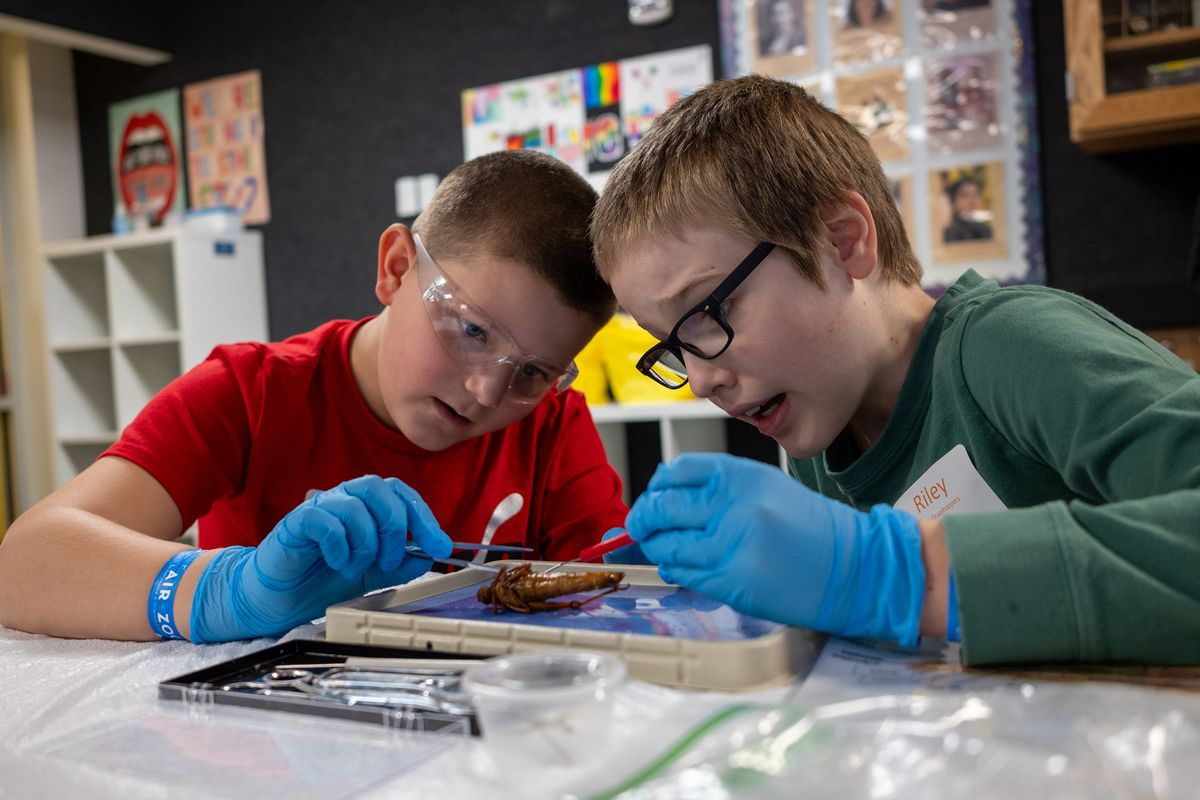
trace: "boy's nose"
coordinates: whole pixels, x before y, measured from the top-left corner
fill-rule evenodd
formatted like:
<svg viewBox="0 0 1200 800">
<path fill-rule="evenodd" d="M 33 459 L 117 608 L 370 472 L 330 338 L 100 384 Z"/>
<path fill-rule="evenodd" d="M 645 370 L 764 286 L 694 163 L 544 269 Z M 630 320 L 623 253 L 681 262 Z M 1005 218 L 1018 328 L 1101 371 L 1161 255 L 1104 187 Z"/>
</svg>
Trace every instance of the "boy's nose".
<svg viewBox="0 0 1200 800">
<path fill-rule="evenodd" d="M 723 357 L 719 357 L 713 360 L 703 359 L 690 353 L 683 351 L 684 364 L 686 368 L 689 384 L 694 394 L 702 398 L 713 396 L 718 388 L 731 386 L 733 378 L 732 371 L 720 365 Z"/>
<path fill-rule="evenodd" d="M 481 369 L 472 370 L 468 375 L 465 386 L 468 390 L 482 406 L 489 408 L 499 405 L 503 399 L 508 389 L 514 367 L 508 364 L 502 364 Z"/>
</svg>

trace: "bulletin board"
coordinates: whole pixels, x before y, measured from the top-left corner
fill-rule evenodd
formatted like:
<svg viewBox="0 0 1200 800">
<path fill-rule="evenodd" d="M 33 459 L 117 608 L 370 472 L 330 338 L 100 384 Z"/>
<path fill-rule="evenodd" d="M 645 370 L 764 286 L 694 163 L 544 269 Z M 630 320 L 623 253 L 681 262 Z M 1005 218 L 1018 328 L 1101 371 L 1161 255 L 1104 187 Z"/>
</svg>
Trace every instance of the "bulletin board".
<svg viewBox="0 0 1200 800">
<path fill-rule="evenodd" d="M 1044 257 L 1030 0 L 720 0 L 722 48 L 728 77 L 756 72 L 793 81 L 851 121 L 868 139 L 883 164 L 914 249 L 925 268 L 925 287 L 936 296 L 970 268 L 1001 283 L 1045 283 Z"/>
</svg>

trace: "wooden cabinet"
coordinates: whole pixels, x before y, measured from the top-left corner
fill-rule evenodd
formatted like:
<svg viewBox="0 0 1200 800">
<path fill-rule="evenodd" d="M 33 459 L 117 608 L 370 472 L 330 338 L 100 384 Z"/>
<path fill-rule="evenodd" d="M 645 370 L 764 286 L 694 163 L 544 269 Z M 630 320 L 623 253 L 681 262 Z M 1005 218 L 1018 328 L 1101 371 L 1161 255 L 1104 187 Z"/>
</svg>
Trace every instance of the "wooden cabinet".
<svg viewBox="0 0 1200 800">
<path fill-rule="evenodd" d="M 1200 140 L 1200 4 L 1190 0 L 1063 0 L 1066 43 L 1067 80 L 1071 139 L 1087 151 L 1099 153 L 1153 147 Z"/>
<path fill-rule="evenodd" d="M 1154 339 L 1200 372 L 1200 327 L 1182 327 L 1176 328 L 1144 329 L 1144 333 Z"/>
</svg>

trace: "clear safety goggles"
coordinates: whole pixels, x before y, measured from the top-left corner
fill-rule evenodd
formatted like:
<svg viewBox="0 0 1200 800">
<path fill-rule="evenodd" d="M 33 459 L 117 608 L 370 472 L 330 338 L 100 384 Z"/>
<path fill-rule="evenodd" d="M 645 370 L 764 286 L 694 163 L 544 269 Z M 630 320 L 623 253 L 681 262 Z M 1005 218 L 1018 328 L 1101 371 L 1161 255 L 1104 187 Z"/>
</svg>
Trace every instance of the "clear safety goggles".
<svg viewBox="0 0 1200 800">
<path fill-rule="evenodd" d="M 425 248 L 419 235 L 413 234 L 418 258 L 418 278 L 422 291 L 423 303 L 433 328 L 447 353 L 458 362 L 474 369 L 510 369 L 508 393 L 516 401 L 522 403 L 537 403 L 549 390 L 564 391 L 579 373 L 573 362 L 564 367 L 557 366 L 520 350 L 511 335 L 466 298 L 459 287 L 450 280 Z"/>
</svg>

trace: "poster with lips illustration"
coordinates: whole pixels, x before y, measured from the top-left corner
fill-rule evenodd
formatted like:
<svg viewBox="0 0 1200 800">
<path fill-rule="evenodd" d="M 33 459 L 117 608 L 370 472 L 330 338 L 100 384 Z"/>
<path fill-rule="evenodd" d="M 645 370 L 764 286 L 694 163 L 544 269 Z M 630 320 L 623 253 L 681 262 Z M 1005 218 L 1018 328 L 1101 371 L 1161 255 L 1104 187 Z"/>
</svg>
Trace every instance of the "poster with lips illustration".
<svg viewBox="0 0 1200 800">
<path fill-rule="evenodd" d="M 183 213 L 185 201 L 183 175 L 181 166 L 179 92 L 173 89 L 113 104 L 109 108 L 110 150 L 115 208 L 123 207 L 130 216 L 143 218 L 154 224 L 160 223 L 170 212 Z"/>
</svg>

